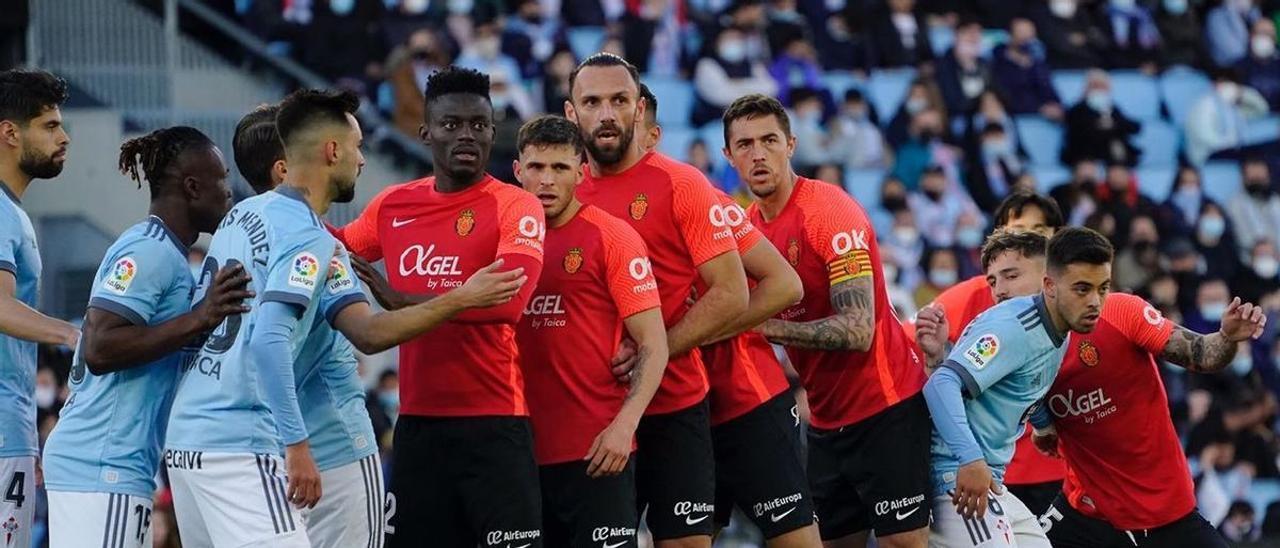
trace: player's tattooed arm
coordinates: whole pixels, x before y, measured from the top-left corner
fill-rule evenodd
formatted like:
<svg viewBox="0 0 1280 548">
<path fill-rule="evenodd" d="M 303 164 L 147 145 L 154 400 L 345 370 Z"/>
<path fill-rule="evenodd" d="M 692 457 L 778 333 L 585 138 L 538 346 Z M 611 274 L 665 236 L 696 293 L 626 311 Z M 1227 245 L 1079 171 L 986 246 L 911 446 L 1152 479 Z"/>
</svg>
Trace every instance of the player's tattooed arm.
<svg viewBox="0 0 1280 548">
<path fill-rule="evenodd" d="M 607 427 L 597 435 L 584 459 L 588 462 L 588 475 L 596 477 L 621 473 L 629 458 L 636 429 L 659 385 L 668 360 L 667 336 L 660 309 L 654 308 L 631 315 L 623 320 L 629 337 L 637 342 L 637 364 L 630 376 L 630 389 L 619 412 Z"/>
<path fill-rule="evenodd" d="M 1160 356 L 1163 360 L 1183 367 L 1191 371 L 1202 373 L 1210 373 L 1224 370 L 1235 357 L 1238 347 L 1237 343 L 1228 340 L 1221 332 L 1205 335 L 1192 331 L 1181 326 L 1177 326 Z"/>
<path fill-rule="evenodd" d="M 825 318 L 804 322 L 795 322 L 773 319 L 764 323 L 759 330 L 769 341 L 786 346 L 819 350 L 868 351 L 874 339 L 875 322 L 874 276 L 862 276 L 831 285 L 831 303 L 837 314 Z"/>
</svg>

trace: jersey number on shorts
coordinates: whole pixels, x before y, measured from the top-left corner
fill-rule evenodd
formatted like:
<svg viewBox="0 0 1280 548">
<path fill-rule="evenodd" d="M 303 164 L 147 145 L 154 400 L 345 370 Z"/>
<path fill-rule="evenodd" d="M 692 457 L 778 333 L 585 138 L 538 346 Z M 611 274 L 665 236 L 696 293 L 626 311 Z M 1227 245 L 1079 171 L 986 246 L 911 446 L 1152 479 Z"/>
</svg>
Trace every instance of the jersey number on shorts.
<svg viewBox="0 0 1280 548">
<path fill-rule="evenodd" d="M 146 533 L 150 528 L 150 522 L 152 510 L 140 504 L 135 506 L 134 513 L 137 514 L 137 525 L 136 538 L 139 542 L 143 541 Z"/>
<path fill-rule="evenodd" d="M 1051 505 L 1045 514 L 1038 519 L 1043 532 L 1048 533 L 1056 522 L 1061 522 L 1064 518 L 1064 516 L 1056 506 Z"/>
<path fill-rule="evenodd" d="M 396 502 L 395 493 L 389 492 L 385 494 L 384 517 L 384 530 L 386 534 L 395 534 L 395 527 L 390 523 L 396 512 Z"/>
<path fill-rule="evenodd" d="M 221 354 L 227 352 L 233 345 L 241 328 L 242 314 L 228 315 L 224 320 L 223 324 L 210 333 L 203 346 L 203 350 L 211 354 Z M 205 260 L 200 278 L 200 294 L 193 307 L 198 306 L 202 302 L 220 267 L 215 257 L 209 256 Z M 225 266 L 232 267 L 242 263 L 235 259 L 228 259 Z"/>
<path fill-rule="evenodd" d="M 21 508 L 25 501 L 26 497 L 24 493 L 25 479 L 25 472 L 18 471 L 14 473 L 8 486 L 5 490 L 4 500 L 7 502 L 13 502 L 16 508 Z"/>
</svg>

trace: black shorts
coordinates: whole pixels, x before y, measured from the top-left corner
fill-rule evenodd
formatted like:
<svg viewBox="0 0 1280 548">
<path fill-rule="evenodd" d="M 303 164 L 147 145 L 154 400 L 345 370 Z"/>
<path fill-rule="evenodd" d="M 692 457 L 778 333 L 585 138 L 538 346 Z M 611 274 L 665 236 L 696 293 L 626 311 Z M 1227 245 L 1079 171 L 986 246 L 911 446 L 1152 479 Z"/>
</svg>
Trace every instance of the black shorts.
<svg viewBox="0 0 1280 548">
<path fill-rule="evenodd" d="M 879 537 L 928 527 L 931 500 L 930 463 L 930 438 L 932 426 L 922 393 L 917 394 L 860 422 L 831 431 L 810 429 L 808 466 L 810 487 L 814 499 L 822 540 L 833 540 L 872 528 Z"/>
<path fill-rule="evenodd" d="M 1065 496 L 1060 494 L 1054 501 L 1047 513 L 1040 518 L 1041 525 L 1054 548 L 1131 548 L 1135 546 L 1157 548 L 1227 548 L 1228 544 L 1214 528 L 1196 510 L 1171 524 L 1148 530 L 1124 531 L 1114 528 L 1110 523 L 1084 515 L 1071 507 Z"/>
<path fill-rule="evenodd" d="M 1032 484 L 1005 485 L 1011 493 L 1020 500 L 1037 517 L 1044 515 L 1061 490 L 1062 486 L 1062 480 Z"/>
<path fill-rule="evenodd" d="M 637 429 L 638 452 L 635 456 L 637 480 L 637 507 L 640 512 L 649 511 L 646 520 L 654 540 L 666 540 L 699 535 L 712 535 L 714 528 L 715 467 L 710 430 L 709 410 L 705 401 L 674 413 L 644 416 Z"/>
<path fill-rule="evenodd" d="M 539 467 L 541 478 L 544 542 L 547 547 L 598 548 L 603 545 L 615 548 L 634 548 L 638 545 L 636 536 L 639 517 L 636 508 L 634 461 L 629 462 L 620 475 L 592 478 L 587 475 L 588 462 L 578 461 Z"/>
<path fill-rule="evenodd" d="M 433 418 L 402 415 L 396 423 L 392 467 L 387 504 L 387 526 L 386 547 L 391 548 L 462 548 L 519 546 L 526 544 L 531 548 L 543 547 L 540 488 L 538 469 L 534 460 L 532 435 L 528 419 L 521 417 L 479 417 Z"/>
<path fill-rule="evenodd" d="M 720 527 L 727 526 L 735 504 L 753 521 L 767 540 L 813 524 L 813 506 L 804 469 L 798 417 L 794 415 L 796 401 L 791 392 L 787 391 L 741 416 L 712 428 L 712 436 L 716 461 L 716 524 Z"/>
</svg>

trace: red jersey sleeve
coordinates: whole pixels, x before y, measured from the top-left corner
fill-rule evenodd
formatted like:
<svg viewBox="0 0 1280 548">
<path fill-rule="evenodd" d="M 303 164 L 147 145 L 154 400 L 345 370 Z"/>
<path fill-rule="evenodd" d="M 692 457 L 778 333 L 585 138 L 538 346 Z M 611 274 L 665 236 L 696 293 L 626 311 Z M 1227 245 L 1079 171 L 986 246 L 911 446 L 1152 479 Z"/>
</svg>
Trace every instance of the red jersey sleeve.
<svg viewBox="0 0 1280 548">
<path fill-rule="evenodd" d="M 1128 340 L 1154 355 L 1160 355 L 1171 336 L 1174 327 L 1173 323 L 1167 319 L 1153 306 L 1141 298 L 1130 294 L 1114 293 L 1107 296 L 1103 314 Z"/>
<path fill-rule="evenodd" d="M 513 193 L 497 193 L 495 197 L 500 215 L 498 241 L 494 259 L 502 259 L 504 263 L 501 271 L 508 271 L 515 268 L 523 268 L 527 280 L 514 299 L 503 305 L 466 311 L 454 317 L 456 321 L 475 323 L 514 323 L 518 321 L 536 288 L 541 273 L 543 258 L 543 245 L 546 230 L 544 216 L 541 205 L 533 195 L 520 190 Z"/>
<path fill-rule="evenodd" d="M 330 232 L 337 238 L 353 253 L 371 262 L 377 261 L 382 258 L 382 251 L 378 235 L 378 226 L 380 209 L 383 199 L 402 185 L 392 185 L 376 195 L 357 218 L 342 228 L 330 228 Z"/>
<path fill-rule="evenodd" d="M 611 219 L 597 224 L 604 242 L 604 253 L 606 281 L 611 296 L 618 310 L 620 317 L 625 318 L 646 310 L 658 308 L 662 305 L 645 244 L 637 232 L 623 222 Z"/>
<path fill-rule="evenodd" d="M 733 236 L 740 254 L 746 253 L 763 239 L 763 235 L 754 226 L 750 221 L 746 211 L 730 196 L 720 191 L 716 191 L 725 213 L 725 218 L 733 232 Z"/>
<path fill-rule="evenodd" d="M 875 236 L 868 220 L 851 201 L 828 200 L 818 195 L 810 194 L 812 200 L 802 206 L 805 210 L 806 235 L 811 247 L 816 250 L 827 265 L 830 286 L 853 279 L 874 276 L 870 253 L 871 243 Z"/>
<path fill-rule="evenodd" d="M 737 215 L 745 222 L 741 207 L 732 213 L 722 205 L 715 190 L 701 174 L 679 172 L 671 174 L 673 186 L 672 212 L 674 220 L 685 243 L 695 266 L 699 266 L 718 256 L 736 249 L 731 223 L 732 216 Z"/>
</svg>

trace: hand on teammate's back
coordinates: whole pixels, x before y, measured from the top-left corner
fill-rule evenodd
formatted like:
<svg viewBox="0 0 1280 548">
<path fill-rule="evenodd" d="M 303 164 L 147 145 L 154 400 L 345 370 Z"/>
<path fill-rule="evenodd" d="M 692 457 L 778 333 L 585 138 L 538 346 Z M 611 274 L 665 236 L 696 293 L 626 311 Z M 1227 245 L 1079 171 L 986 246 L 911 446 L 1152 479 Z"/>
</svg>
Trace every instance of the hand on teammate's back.
<svg viewBox="0 0 1280 548">
<path fill-rule="evenodd" d="M 200 318 L 206 329 L 213 329 L 220 325 L 226 317 L 248 312 L 251 307 L 243 302 L 256 294 L 247 287 L 251 277 L 241 264 L 227 265 L 215 273 L 208 292 L 197 309 Z"/>
<path fill-rule="evenodd" d="M 595 438 L 589 451 L 584 460 L 589 461 L 587 474 L 593 478 L 620 474 L 625 468 L 631 452 L 635 427 L 614 421 Z"/>
<path fill-rule="evenodd" d="M 396 310 L 407 305 L 400 293 L 392 288 L 386 278 L 364 259 L 357 255 L 351 254 L 350 259 L 357 276 L 366 284 L 379 304 L 386 310 Z"/>
<path fill-rule="evenodd" d="M 953 501 L 958 513 L 966 518 L 981 518 L 985 516 L 989 495 L 1002 493 L 999 484 L 995 481 L 989 468 L 984 460 L 977 460 L 961 466 L 957 469 L 956 486 L 952 495 Z"/>
<path fill-rule="evenodd" d="M 1240 342 L 1250 338 L 1257 339 L 1262 335 L 1266 322 L 1266 316 L 1261 307 L 1250 303 L 1242 303 L 1240 298 L 1236 296 L 1228 306 L 1223 315 L 1220 331 L 1226 339 L 1232 342 Z"/>
<path fill-rule="evenodd" d="M 303 441 L 286 447 L 285 461 L 288 486 L 288 496 L 290 501 L 300 508 L 311 508 L 315 506 L 322 494 L 320 473 L 311 454 L 308 441 Z"/>
<path fill-rule="evenodd" d="M 1044 429 L 1034 429 L 1032 440 L 1038 451 L 1047 456 L 1057 458 L 1061 458 L 1058 449 L 1058 435 L 1055 427 L 1051 425 Z"/>
<path fill-rule="evenodd" d="M 638 363 L 638 357 L 637 348 L 635 342 L 630 339 L 624 338 L 620 343 L 617 352 L 611 361 L 611 372 L 620 383 L 629 384 L 632 371 Z"/>
<path fill-rule="evenodd" d="M 477 271 L 460 287 L 450 292 L 463 308 L 481 308 L 501 305 L 506 303 L 516 296 L 529 277 L 523 275 L 524 268 L 517 268 L 503 272 L 497 271 L 503 266 L 503 259 L 498 259 L 489 265 Z"/>
<path fill-rule="evenodd" d="M 945 357 L 946 344 L 949 327 L 943 307 L 939 304 L 930 304 L 919 310 L 916 319 L 916 340 L 925 355 L 927 363 L 933 365 L 940 364 Z"/>
</svg>

